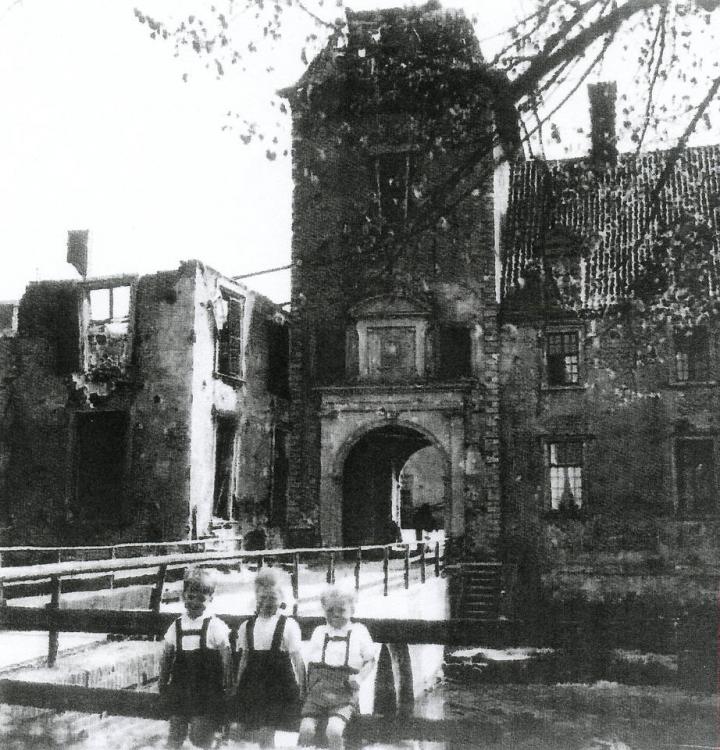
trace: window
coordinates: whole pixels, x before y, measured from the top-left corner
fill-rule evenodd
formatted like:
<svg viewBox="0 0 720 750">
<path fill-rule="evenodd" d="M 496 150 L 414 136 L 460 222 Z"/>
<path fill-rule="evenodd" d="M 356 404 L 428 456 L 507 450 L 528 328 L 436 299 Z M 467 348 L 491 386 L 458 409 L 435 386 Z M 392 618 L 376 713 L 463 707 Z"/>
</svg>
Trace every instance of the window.
<svg viewBox="0 0 720 750">
<path fill-rule="evenodd" d="M 233 471 L 236 428 L 236 420 L 234 416 L 226 416 L 216 415 L 215 444 L 215 474 L 213 498 L 213 516 L 230 521 L 233 517 Z"/>
<path fill-rule="evenodd" d="M 130 285 L 121 285 L 110 287 L 91 289 L 89 293 L 90 301 L 90 320 L 92 324 L 101 323 L 127 323 L 129 319 L 130 297 Z"/>
<path fill-rule="evenodd" d="M 225 322 L 218 335 L 217 360 L 217 374 L 238 378 L 242 376 L 243 323 L 244 298 L 229 295 L 223 291 L 223 297 L 227 305 L 227 314 Z"/>
<path fill-rule="evenodd" d="M 289 397 L 289 328 L 287 324 L 279 324 L 273 321 L 268 321 L 268 359 L 267 386 L 269 393 L 285 398 Z"/>
<path fill-rule="evenodd" d="M 549 386 L 560 386 L 575 385 L 579 383 L 579 336 L 577 331 L 564 331 L 547 333 L 547 381 Z"/>
<path fill-rule="evenodd" d="M 443 326 L 440 330 L 440 339 L 438 372 L 441 379 L 451 379 L 471 376 L 472 372 L 471 363 L 471 337 L 469 328 L 458 326 Z"/>
<path fill-rule="evenodd" d="M 569 439 L 560 441 L 550 442 L 548 446 L 550 494 L 551 508 L 554 510 L 569 511 L 581 508 L 582 504 L 583 444 L 581 440 Z"/>
<path fill-rule="evenodd" d="M 411 212 L 414 200 L 412 186 L 415 164 L 415 155 L 409 152 L 392 152 L 379 155 L 375 162 L 375 171 L 377 206 L 380 222 L 384 228 L 401 228 L 407 220 Z"/>
<path fill-rule="evenodd" d="M 679 333 L 675 335 L 676 367 L 675 374 L 678 382 L 706 381 L 710 379 L 710 338 L 706 328 L 698 328 L 691 331 Z"/>
<path fill-rule="evenodd" d="M 84 298 L 81 327 L 84 334 L 84 365 L 86 369 L 100 368 L 116 373 L 123 370 L 131 358 L 131 311 L 133 292 L 133 286 L 125 280 L 114 283 L 104 280 L 99 282 L 95 281 L 84 285 Z"/>
<path fill-rule="evenodd" d="M 716 484 L 714 452 L 714 441 L 709 438 L 679 438 L 676 444 L 677 488 L 678 502 L 678 514 L 682 517 L 691 517 L 709 515 L 715 512 L 717 491 Z"/>
</svg>

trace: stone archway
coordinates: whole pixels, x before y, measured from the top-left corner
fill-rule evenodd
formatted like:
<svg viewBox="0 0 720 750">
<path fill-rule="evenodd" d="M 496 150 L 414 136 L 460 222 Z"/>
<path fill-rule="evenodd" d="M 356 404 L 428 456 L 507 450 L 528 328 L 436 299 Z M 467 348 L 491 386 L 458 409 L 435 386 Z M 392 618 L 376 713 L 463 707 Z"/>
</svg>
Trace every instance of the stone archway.
<svg viewBox="0 0 720 750">
<path fill-rule="evenodd" d="M 432 445 L 429 439 L 417 430 L 396 424 L 388 424 L 368 431 L 356 441 L 349 451 L 344 463 L 342 477 L 342 542 L 344 546 L 390 543 L 397 540 L 396 535 L 401 522 L 399 503 L 399 475 L 409 457 L 418 451 Z"/>
<path fill-rule="evenodd" d="M 417 424 L 386 421 L 369 425 L 349 436 L 335 456 L 333 475 L 337 489 L 338 531 L 335 542 L 347 546 L 393 542 L 398 529 L 391 524 L 392 520 L 401 523 L 401 496 L 399 480 L 401 472 L 410 457 L 422 450 L 436 451 L 438 464 L 442 466 L 445 517 L 449 515 L 451 503 L 450 463 L 446 452 L 432 434 Z M 413 518 L 406 518 L 403 525 L 410 528 Z"/>
</svg>

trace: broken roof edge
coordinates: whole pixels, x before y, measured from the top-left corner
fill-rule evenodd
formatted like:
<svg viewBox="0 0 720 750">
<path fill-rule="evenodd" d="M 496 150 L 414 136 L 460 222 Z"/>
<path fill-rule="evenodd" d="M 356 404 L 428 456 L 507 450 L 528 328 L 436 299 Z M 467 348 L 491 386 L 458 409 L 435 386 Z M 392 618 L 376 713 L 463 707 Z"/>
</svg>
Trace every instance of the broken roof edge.
<svg viewBox="0 0 720 750">
<path fill-rule="evenodd" d="M 329 36 L 327 42 L 308 64 L 304 72 L 296 83 L 277 89 L 275 93 L 291 103 L 299 97 L 300 93 L 306 86 L 324 82 L 333 72 L 337 72 L 335 62 L 340 50 L 345 50 L 352 47 L 358 36 L 368 34 L 373 30 L 379 32 L 381 28 L 399 24 L 404 21 L 408 22 L 436 20 L 443 25 L 460 24 L 467 26 L 467 39 L 475 48 L 475 53 L 470 55 L 473 62 L 479 65 L 484 63 L 477 36 L 471 22 L 462 9 L 452 8 L 443 8 L 439 0 L 429 0 L 423 5 L 415 5 L 359 11 L 346 8 L 346 19 L 344 24 L 339 17 L 335 22 L 335 29 Z M 338 40 L 343 33 L 346 35 L 346 44 L 339 45 Z M 321 74 L 314 78 L 316 72 Z M 348 32 L 343 32 L 345 26 Z"/>
</svg>

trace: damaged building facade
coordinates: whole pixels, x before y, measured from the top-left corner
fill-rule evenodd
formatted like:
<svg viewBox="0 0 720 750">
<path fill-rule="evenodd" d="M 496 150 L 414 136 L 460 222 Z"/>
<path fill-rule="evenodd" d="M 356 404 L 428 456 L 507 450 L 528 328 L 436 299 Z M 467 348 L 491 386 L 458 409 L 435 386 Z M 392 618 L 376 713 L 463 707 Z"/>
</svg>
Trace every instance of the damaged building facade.
<svg viewBox="0 0 720 750">
<path fill-rule="evenodd" d="M 507 561 L 535 582 L 539 572 L 575 568 L 587 582 L 587 567 L 606 557 L 610 567 L 635 559 L 641 566 L 673 566 L 694 555 L 712 564 L 717 558 L 718 432 L 718 342 L 711 325 L 680 335 L 655 331 L 638 357 L 638 342 L 604 313 L 619 309 L 651 257 L 643 240 L 652 192 L 669 154 L 619 155 L 615 146 L 613 85 L 590 87 L 594 120 L 593 152 L 588 158 L 550 163 L 524 159 L 517 134 L 517 113 L 502 98 L 508 82 L 484 64 L 469 20 L 434 3 L 421 8 L 348 14 L 348 35 L 341 43 L 333 38 L 296 85 L 284 92 L 294 113 L 293 341 L 290 368 L 292 426 L 287 539 L 334 545 L 390 541 L 389 518 L 406 528 L 402 494 L 413 494 L 408 477 L 432 487 L 452 558 Z M 719 149 L 684 149 L 660 192 L 658 215 L 672 222 L 688 211 L 709 220 L 713 237 L 702 265 L 716 268 Z"/>
<path fill-rule="evenodd" d="M 31 283 L 19 304 L 16 336 L 2 338 L 4 415 L 2 441 L 2 525 L 11 543 L 113 543 L 132 540 L 167 540 L 218 534 L 229 536 L 266 524 L 283 515 L 286 494 L 287 376 L 288 333 L 282 311 L 270 301 L 197 261 L 188 261 L 175 270 L 148 275 Z"/>
</svg>

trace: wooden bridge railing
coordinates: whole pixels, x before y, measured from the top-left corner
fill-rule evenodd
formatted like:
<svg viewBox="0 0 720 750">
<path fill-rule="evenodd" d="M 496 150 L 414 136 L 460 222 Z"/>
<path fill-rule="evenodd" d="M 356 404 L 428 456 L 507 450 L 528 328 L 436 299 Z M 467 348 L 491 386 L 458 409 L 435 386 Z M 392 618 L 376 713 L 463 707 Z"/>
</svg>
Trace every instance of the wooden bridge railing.
<svg viewBox="0 0 720 750">
<path fill-rule="evenodd" d="M 142 576 L 117 580 L 113 574 L 125 571 L 139 571 L 153 568 L 161 572 L 168 581 L 178 579 L 177 572 L 192 564 L 231 563 L 241 566 L 244 561 L 253 562 L 259 567 L 270 561 L 282 563 L 291 573 L 294 597 L 298 599 L 299 565 L 302 559 L 327 557 L 327 582 L 334 582 L 336 562 L 339 555 L 355 556 L 355 583 L 358 590 L 360 585 L 360 570 L 363 563 L 371 562 L 362 553 L 376 551 L 382 552 L 385 590 L 387 587 L 389 571 L 387 562 L 393 551 L 403 554 L 404 584 L 408 589 L 410 579 L 409 572 L 411 563 L 420 565 L 420 581 L 425 583 L 427 559 L 423 545 L 417 558 L 411 558 L 412 544 L 393 544 L 351 547 L 283 549 L 273 549 L 254 551 L 213 551 L 85 561 L 72 561 L 0 568 L 0 598 L 13 598 L 14 591 L 4 591 L 5 584 L 15 584 L 15 589 L 21 582 L 32 582 L 36 585 L 15 595 L 27 596 L 33 593 L 53 593 L 53 578 L 74 579 L 74 584 L 65 590 L 98 590 L 155 581 Z M 443 560 L 443 547 L 436 541 L 431 562 L 438 577 Z M 50 581 L 45 587 L 37 588 L 37 582 Z"/>
<path fill-rule="evenodd" d="M 413 715 L 414 697 L 412 669 L 408 649 L 409 644 L 465 645 L 479 643 L 507 642 L 507 635 L 499 631 L 512 627 L 510 623 L 455 620 L 451 621 L 399 620 L 357 618 L 369 628 L 374 641 L 382 643 L 375 685 L 375 714 L 360 716 L 349 731 L 351 738 L 372 741 L 396 741 L 406 739 L 445 741 L 476 747 L 479 739 L 488 742 L 498 740 L 497 726 L 472 719 L 429 719 Z M 6 679 L 0 681 L 0 702 L 62 711 L 66 710 L 157 719 L 167 718 L 158 694 L 146 692 L 83 687 Z M 0 607 L 0 628 L 11 630 L 37 630 L 102 633 L 141 637 L 162 636 L 178 614 L 148 611 L 68 610 L 48 608 L 6 606 Z M 315 627 L 325 621 L 319 617 L 299 617 L 299 621 L 304 640 L 308 638 Z M 249 616 L 219 615 L 233 629 Z"/>
<path fill-rule="evenodd" d="M 235 565 L 239 568 L 245 563 L 254 561 L 259 569 L 266 561 L 281 562 L 290 570 L 293 595 L 296 602 L 293 614 L 297 614 L 297 602 L 300 592 L 300 578 L 299 567 L 302 556 L 327 556 L 327 582 L 335 582 L 336 555 L 349 553 L 355 558 L 354 573 L 355 588 L 359 589 L 362 563 L 370 564 L 367 559 L 363 560 L 363 551 L 382 551 L 383 592 L 387 597 L 389 585 L 389 560 L 391 550 L 401 551 L 403 555 L 403 583 L 407 590 L 410 580 L 410 545 L 371 545 L 353 548 L 307 548 L 290 550 L 280 549 L 253 551 L 218 551 L 96 561 L 77 561 L 6 568 L 0 568 L 0 603 L 6 600 L 6 589 L 26 582 L 46 582 L 47 586 L 41 590 L 51 594 L 47 608 L 49 612 L 60 611 L 62 590 L 100 590 L 117 586 L 115 574 L 124 571 L 134 572 L 153 569 L 152 575 L 136 575 L 121 580 L 123 585 L 142 583 L 152 585 L 148 609 L 159 613 L 165 583 L 180 580 L 185 568 L 191 565 Z M 58 629 L 51 626 L 49 630 L 48 666 L 54 665 L 58 647 Z M 435 576 L 440 574 L 441 546 L 436 543 L 434 553 Z M 425 582 L 426 559 L 423 553 L 418 559 L 421 568 L 420 581 Z"/>
<path fill-rule="evenodd" d="M 213 548 L 241 544 L 242 537 L 209 537 L 200 539 L 157 542 L 133 542 L 108 545 L 60 546 L 8 546 L 0 547 L 0 567 L 11 565 L 31 565 L 44 564 L 40 561 L 60 563 L 70 561 L 109 560 L 119 558 L 178 553 L 183 550 L 198 552 L 205 552 Z M 16 559 L 31 558 L 20 563 Z"/>
</svg>

